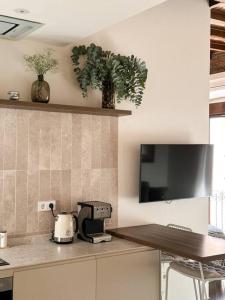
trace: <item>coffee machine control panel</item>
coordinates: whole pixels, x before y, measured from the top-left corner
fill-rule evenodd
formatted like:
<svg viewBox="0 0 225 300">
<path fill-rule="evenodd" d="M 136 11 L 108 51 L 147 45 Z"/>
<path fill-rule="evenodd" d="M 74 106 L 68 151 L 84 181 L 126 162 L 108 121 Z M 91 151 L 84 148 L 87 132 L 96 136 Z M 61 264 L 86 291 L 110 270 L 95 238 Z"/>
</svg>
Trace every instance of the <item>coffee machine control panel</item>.
<svg viewBox="0 0 225 300">
<path fill-rule="evenodd" d="M 109 218 L 111 217 L 111 206 L 100 206 L 98 207 L 94 207 L 93 215 L 93 219 Z"/>
<path fill-rule="evenodd" d="M 98 201 L 89 201 L 85 202 L 80 202 L 78 203 L 79 207 L 79 210 L 85 207 L 89 208 L 90 210 L 91 215 L 90 218 L 94 220 L 100 219 L 111 218 L 112 208 L 111 204 L 109 203 L 102 202 Z"/>
</svg>

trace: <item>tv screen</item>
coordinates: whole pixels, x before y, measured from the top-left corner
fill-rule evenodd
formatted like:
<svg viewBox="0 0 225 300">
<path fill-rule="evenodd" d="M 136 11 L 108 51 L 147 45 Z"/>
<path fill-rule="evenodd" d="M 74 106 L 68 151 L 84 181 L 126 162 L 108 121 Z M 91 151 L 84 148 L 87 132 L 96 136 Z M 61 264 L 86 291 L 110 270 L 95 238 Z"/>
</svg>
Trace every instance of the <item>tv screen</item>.
<svg viewBox="0 0 225 300">
<path fill-rule="evenodd" d="M 212 169 L 213 147 L 214 146 L 206 144 L 170 145 L 161 144 L 157 145 L 149 144 L 141 145 L 140 165 L 139 202 L 150 202 L 171 200 L 198 197 L 206 197 L 211 195 L 212 181 Z"/>
</svg>

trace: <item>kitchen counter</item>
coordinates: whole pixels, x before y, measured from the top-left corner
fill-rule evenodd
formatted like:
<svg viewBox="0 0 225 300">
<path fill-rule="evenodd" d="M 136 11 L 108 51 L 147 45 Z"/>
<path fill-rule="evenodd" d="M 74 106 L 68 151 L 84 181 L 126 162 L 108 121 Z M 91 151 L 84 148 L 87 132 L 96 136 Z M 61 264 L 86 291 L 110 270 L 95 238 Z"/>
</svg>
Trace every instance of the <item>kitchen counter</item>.
<svg viewBox="0 0 225 300">
<path fill-rule="evenodd" d="M 151 248 L 132 242 L 122 239 L 113 237 L 111 242 L 96 244 L 89 243 L 75 239 L 72 244 L 56 244 L 50 241 L 48 234 L 43 236 L 35 236 L 23 238 L 14 238 L 9 240 L 9 247 L 5 249 L 0 249 L 0 258 L 8 262 L 11 265 L 0 266 L 0 278 L 4 277 L 13 276 L 14 271 L 47 264 L 54 264 L 81 259 L 85 259 L 110 255 L 115 255 L 132 252 L 149 250 Z"/>
</svg>

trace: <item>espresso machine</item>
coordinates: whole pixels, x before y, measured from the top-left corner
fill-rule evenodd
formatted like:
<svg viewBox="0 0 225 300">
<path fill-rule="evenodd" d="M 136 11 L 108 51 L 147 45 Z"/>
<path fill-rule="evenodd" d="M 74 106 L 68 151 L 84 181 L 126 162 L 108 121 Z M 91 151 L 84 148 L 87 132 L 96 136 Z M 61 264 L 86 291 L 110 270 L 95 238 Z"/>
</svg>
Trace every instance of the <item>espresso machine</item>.
<svg viewBox="0 0 225 300">
<path fill-rule="evenodd" d="M 111 218 L 112 208 L 111 204 L 103 202 L 97 201 L 88 201 L 86 202 L 78 202 L 78 238 L 92 243 L 97 243 L 111 241 L 112 238 L 111 235 L 105 233 L 104 224 L 104 220 L 107 218 Z"/>
</svg>

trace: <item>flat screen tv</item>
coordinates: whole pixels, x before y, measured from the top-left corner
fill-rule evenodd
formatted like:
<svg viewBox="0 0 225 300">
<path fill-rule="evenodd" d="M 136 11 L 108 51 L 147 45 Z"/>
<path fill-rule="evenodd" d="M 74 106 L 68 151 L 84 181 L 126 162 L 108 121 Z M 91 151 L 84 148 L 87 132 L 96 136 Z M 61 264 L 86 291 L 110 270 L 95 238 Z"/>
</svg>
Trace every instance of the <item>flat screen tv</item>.
<svg viewBox="0 0 225 300">
<path fill-rule="evenodd" d="M 140 159 L 140 170 L 139 193 L 139 202 L 149 202 L 173 200 L 180 199 L 198 197 L 206 197 L 211 195 L 212 181 L 212 169 L 213 147 L 212 145 L 204 144 L 190 144 L 186 145 L 182 144 L 174 144 L 170 145 L 162 144 L 155 145 L 151 144 L 141 144 Z"/>
</svg>

